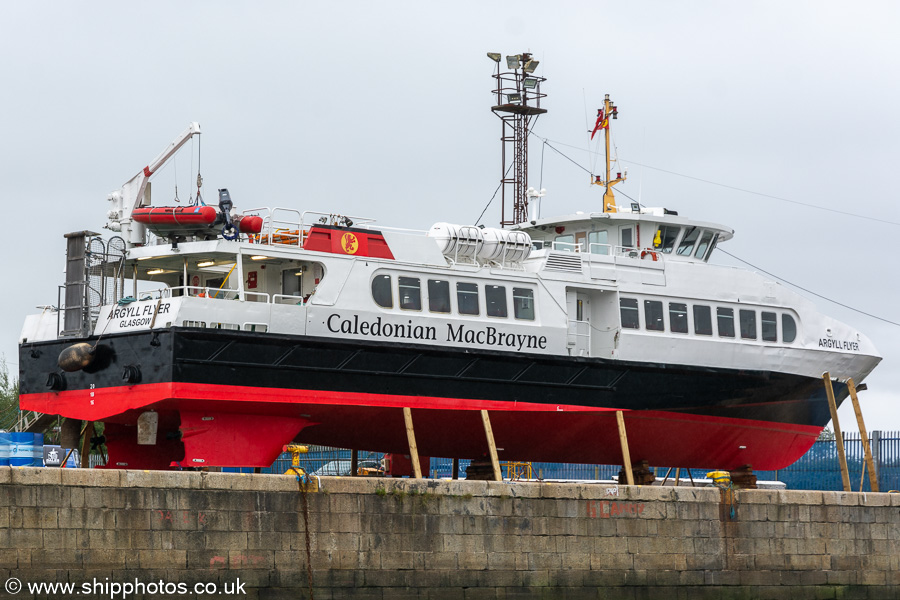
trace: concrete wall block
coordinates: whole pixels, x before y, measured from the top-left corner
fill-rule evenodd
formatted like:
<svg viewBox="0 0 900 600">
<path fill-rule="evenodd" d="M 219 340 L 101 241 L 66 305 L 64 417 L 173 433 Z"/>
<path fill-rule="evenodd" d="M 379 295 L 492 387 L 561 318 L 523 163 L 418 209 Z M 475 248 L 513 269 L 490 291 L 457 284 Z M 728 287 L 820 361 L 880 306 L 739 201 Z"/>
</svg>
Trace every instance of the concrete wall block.
<svg viewBox="0 0 900 600">
<path fill-rule="evenodd" d="M 590 562 L 591 570 L 628 570 L 634 568 L 634 554 L 628 554 L 617 553 L 609 554 L 599 554 L 595 553 L 591 555 Z"/>
<path fill-rule="evenodd" d="M 0 536 L 0 547 L 8 548 L 31 549 L 41 548 L 43 543 L 42 538 L 42 531 L 39 529 L 23 529 L 15 528 L 4 532 L 7 534 Z"/>
<path fill-rule="evenodd" d="M 562 568 L 562 555 L 555 551 L 549 552 L 533 551 L 528 553 L 528 562 L 530 570 L 551 570 L 555 571 Z"/>
<path fill-rule="evenodd" d="M 357 496 L 345 494 L 329 494 L 328 503 L 328 509 L 331 514 L 340 513 L 349 513 L 359 515 L 361 506 Z"/>
<path fill-rule="evenodd" d="M 137 551 L 139 568 L 144 569 L 187 569 L 188 565 L 187 550 L 155 550 L 149 549 Z"/>
<path fill-rule="evenodd" d="M 48 469 L 40 467 L 10 467 L 10 484 L 15 486 L 30 485 L 41 485 L 52 486 L 57 488 L 62 484 L 61 476 L 61 472 L 69 469 Z"/>
<path fill-rule="evenodd" d="M 59 529 L 45 528 L 42 533 L 43 541 L 43 548 L 67 552 L 78 549 L 77 542 L 77 535 L 75 530 L 69 529 Z"/>
<path fill-rule="evenodd" d="M 850 506 L 858 506 L 860 502 L 860 494 L 852 492 L 836 491 L 822 491 L 822 500 L 825 505 Z"/>
<path fill-rule="evenodd" d="M 33 568 L 52 569 L 72 569 L 79 570 L 83 568 L 82 553 L 80 550 L 73 550 L 69 552 L 62 552 L 56 549 L 31 548 L 31 563 Z"/>
<path fill-rule="evenodd" d="M 633 556 L 635 570 L 649 570 L 653 571 L 666 570 L 676 570 L 678 571 L 687 569 L 685 554 L 637 554 Z"/>
<path fill-rule="evenodd" d="M 786 555 L 786 568 L 789 570 L 824 570 L 829 568 L 831 563 L 831 557 L 826 555 L 796 554 Z"/>
<path fill-rule="evenodd" d="M 37 494 L 35 488 L 30 486 L 12 485 L 10 487 L 12 493 L 10 505 L 18 507 L 35 506 Z"/>
<path fill-rule="evenodd" d="M 763 489 L 749 490 L 740 489 L 735 491 L 735 496 L 739 504 L 744 505 L 750 505 L 761 504 L 766 506 L 782 502 L 778 494 L 778 490 L 767 490 Z"/>
</svg>

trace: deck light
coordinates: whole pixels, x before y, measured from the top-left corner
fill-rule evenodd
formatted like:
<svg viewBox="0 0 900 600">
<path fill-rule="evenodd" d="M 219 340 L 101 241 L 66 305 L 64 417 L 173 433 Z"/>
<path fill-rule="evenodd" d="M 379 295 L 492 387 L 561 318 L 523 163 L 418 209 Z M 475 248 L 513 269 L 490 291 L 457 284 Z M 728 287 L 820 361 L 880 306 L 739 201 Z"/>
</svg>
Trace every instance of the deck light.
<svg viewBox="0 0 900 600">
<path fill-rule="evenodd" d="M 526 89 L 532 89 L 536 88 L 538 81 L 536 78 L 525 78 L 523 82 L 523 87 Z"/>
<path fill-rule="evenodd" d="M 535 60 L 529 60 L 524 64 L 523 70 L 527 73 L 533 73 L 539 64 L 539 61 Z"/>
<path fill-rule="evenodd" d="M 492 52 L 488 52 L 487 55 L 490 59 L 497 63 L 499 63 L 501 58 L 501 54 L 500 53 Z"/>
<path fill-rule="evenodd" d="M 144 257 L 139 257 L 135 260 L 141 261 L 151 259 L 157 257 L 149 256 L 142 256 Z"/>
<path fill-rule="evenodd" d="M 508 68 L 515 69 L 519 68 L 520 64 L 520 56 L 518 55 L 506 56 L 507 64 Z"/>
<path fill-rule="evenodd" d="M 215 262 L 211 260 L 209 261 L 199 262 L 197 265 L 198 268 L 213 266 Z"/>
<path fill-rule="evenodd" d="M 154 270 L 149 270 L 147 271 L 147 275 L 155 275 L 164 273 L 166 271 L 163 269 L 152 269 Z"/>
<path fill-rule="evenodd" d="M 251 260 L 265 260 L 270 258 L 270 257 L 262 255 L 256 255 L 254 256 L 250 256 Z"/>
</svg>

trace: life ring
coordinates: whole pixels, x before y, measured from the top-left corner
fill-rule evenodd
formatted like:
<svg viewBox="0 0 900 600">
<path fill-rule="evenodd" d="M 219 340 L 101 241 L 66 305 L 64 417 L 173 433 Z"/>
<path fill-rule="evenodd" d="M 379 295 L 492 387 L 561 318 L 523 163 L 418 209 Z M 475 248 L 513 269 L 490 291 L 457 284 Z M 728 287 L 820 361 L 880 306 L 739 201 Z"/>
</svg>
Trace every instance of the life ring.
<svg viewBox="0 0 900 600">
<path fill-rule="evenodd" d="M 641 253 L 641 259 L 644 259 L 647 255 L 651 256 L 653 261 L 657 261 L 658 259 L 658 255 L 656 252 L 648 250 L 643 250 Z"/>
</svg>

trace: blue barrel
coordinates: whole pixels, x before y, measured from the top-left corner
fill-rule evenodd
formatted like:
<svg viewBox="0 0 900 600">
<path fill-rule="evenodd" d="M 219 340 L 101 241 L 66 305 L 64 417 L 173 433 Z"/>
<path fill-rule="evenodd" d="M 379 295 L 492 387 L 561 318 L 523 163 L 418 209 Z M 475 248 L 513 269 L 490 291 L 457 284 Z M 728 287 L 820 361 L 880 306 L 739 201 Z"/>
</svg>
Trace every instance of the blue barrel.
<svg viewBox="0 0 900 600">
<path fill-rule="evenodd" d="M 8 466 L 10 457 L 10 433 L 4 432 L 0 432 L 0 466 Z"/>
<path fill-rule="evenodd" d="M 32 465 L 41 467 L 43 464 L 43 444 L 44 442 L 42 433 L 35 433 L 33 436 L 33 450 L 32 454 L 33 460 Z"/>
<path fill-rule="evenodd" d="M 10 453 L 9 460 L 11 466 L 32 466 L 34 463 L 34 433 L 11 432 L 10 435 Z"/>
</svg>

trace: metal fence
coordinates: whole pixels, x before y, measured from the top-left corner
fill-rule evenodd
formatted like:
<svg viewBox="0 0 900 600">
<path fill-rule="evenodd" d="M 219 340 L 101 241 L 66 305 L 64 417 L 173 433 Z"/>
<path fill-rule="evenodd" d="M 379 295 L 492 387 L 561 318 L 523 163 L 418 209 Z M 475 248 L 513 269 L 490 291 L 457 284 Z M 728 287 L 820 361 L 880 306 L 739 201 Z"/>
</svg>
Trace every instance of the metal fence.
<svg viewBox="0 0 900 600">
<path fill-rule="evenodd" d="M 759 480 L 782 481 L 788 489 L 805 490 L 842 490 L 842 481 L 835 440 L 820 440 L 800 459 L 788 468 L 776 471 L 755 471 Z M 900 432 L 872 431 L 870 435 L 870 443 L 880 491 L 900 490 Z M 547 480 L 609 480 L 618 475 L 621 465 L 609 465 L 552 463 L 529 463 L 531 478 Z M 348 475 L 352 450 L 310 445 L 307 453 L 299 454 L 299 466 L 310 474 L 325 469 L 330 475 L 337 469 Z M 860 433 L 844 433 L 843 438 L 850 476 L 851 486 L 854 491 L 871 491 L 868 475 L 864 468 L 865 461 Z M 427 467 L 423 465 L 423 476 L 434 478 L 452 478 L 452 459 L 432 457 Z M 260 473 L 279 474 L 287 472 L 292 465 L 292 455 L 284 453 L 269 467 L 261 469 Z M 680 480 L 705 478 L 707 469 L 681 469 Z M 383 460 L 384 453 L 361 451 L 357 455 L 360 463 Z M 458 479 L 465 479 L 470 460 L 460 459 Z M 675 470 L 664 467 L 654 467 L 657 477 L 662 479 L 668 471 L 673 478 Z M 510 478 L 514 470 L 512 464 L 500 463 L 505 477 Z M 253 468 L 224 468 L 222 471 L 252 473 Z M 98 466 L 101 458 L 91 455 L 91 466 Z"/>
<path fill-rule="evenodd" d="M 800 459 L 788 468 L 776 471 L 755 471 L 759 480 L 783 481 L 788 489 L 807 490 L 842 490 L 842 484 L 835 440 L 820 440 Z M 900 490 L 900 432 L 872 431 L 870 435 L 870 445 L 881 491 Z M 570 464 L 560 463 L 529 463 L 532 478 L 548 480 L 608 480 L 618 475 L 621 465 Z M 350 450 L 318 446 L 309 446 L 309 452 L 299 456 L 299 464 L 306 472 L 313 473 L 323 468 L 344 468 L 349 473 Z M 865 459 L 860 435 L 856 433 L 843 433 L 852 490 L 870 491 L 868 474 L 864 470 Z M 441 478 L 452 478 L 452 458 L 430 458 L 426 477 Z M 291 467 L 291 456 L 286 453 L 280 456 L 271 467 L 260 470 L 264 473 L 284 473 Z M 706 477 L 707 469 L 681 469 L 681 479 L 701 479 Z M 383 459 L 382 453 L 360 451 L 358 455 L 360 462 Z M 464 479 L 470 460 L 460 460 L 458 478 Z M 655 472 L 660 479 L 670 470 L 665 467 L 656 467 Z M 508 477 L 513 468 L 502 463 L 504 475 Z M 254 469 L 226 469 L 230 471 L 252 472 Z"/>
</svg>

